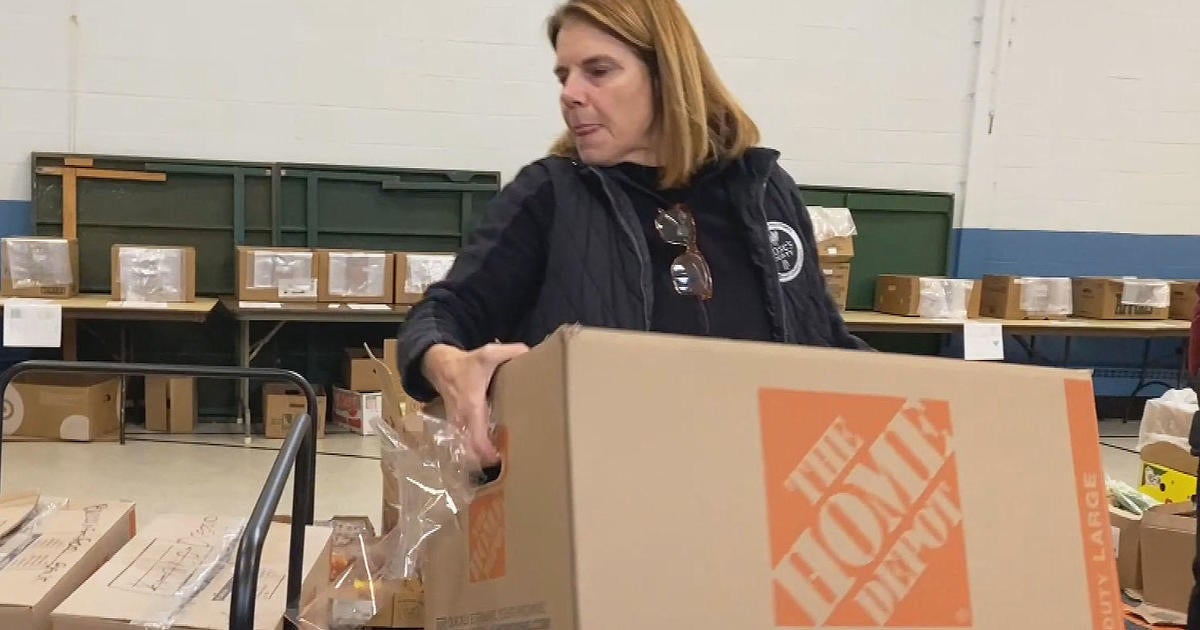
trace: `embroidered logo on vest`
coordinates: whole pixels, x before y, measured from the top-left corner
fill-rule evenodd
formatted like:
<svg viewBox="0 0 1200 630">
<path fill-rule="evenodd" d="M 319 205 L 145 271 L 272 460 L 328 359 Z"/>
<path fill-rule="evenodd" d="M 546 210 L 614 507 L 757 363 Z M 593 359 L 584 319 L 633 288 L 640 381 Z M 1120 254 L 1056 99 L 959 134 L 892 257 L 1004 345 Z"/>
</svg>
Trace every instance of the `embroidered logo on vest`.
<svg viewBox="0 0 1200 630">
<path fill-rule="evenodd" d="M 791 226 L 781 222 L 772 221 L 767 224 L 769 232 L 769 238 L 774 258 L 776 263 L 780 281 L 785 283 L 794 280 L 799 274 L 803 266 L 803 248 L 798 234 Z"/>
</svg>

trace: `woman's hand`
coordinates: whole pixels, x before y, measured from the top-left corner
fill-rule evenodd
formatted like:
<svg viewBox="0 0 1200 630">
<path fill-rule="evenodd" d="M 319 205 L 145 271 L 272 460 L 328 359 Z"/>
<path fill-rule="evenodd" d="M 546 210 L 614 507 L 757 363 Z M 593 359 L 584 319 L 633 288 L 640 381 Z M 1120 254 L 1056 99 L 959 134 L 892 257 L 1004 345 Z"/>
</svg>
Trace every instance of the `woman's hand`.
<svg viewBox="0 0 1200 630">
<path fill-rule="evenodd" d="M 432 384 L 444 401 L 448 420 L 466 428 L 469 438 L 468 447 L 483 467 L 499 462 L 499 455 L 489 436 L 490 416 L 487 394 L 490 383 L 495 372 L 500 365 L 527 352 L 530 348 L 523 344 L 505 344 L 493 343 L 472 351 L 464 351 L 449 345 L 439 344 L 429 348 L 422 361 L 422 371 L 427 380 Z"/>
</svg>

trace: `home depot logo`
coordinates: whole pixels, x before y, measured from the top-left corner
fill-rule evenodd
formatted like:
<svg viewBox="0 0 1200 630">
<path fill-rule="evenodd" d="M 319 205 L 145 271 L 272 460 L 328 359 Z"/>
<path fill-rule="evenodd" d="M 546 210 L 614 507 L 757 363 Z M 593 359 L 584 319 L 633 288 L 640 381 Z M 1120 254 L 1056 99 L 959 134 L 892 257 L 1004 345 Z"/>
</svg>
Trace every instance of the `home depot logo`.
<svg viewBox="0 0 1200 630">
<path fill-rule="evenodd" d="M 506 573 L 506 513 L 503 468 L 501 477 L 483 489 L 470 505 L 468 512 L 468 543 L 469 559 L 468 576 L 470 582 L 475 583 L 502 578 Z M 503 427 L 498 427 L 495 440 L 503 466 L 508 466 L 507 449 L 507 433 Z"/>
<path fill-rule="evenodd" d="M 948 403 L 941 401 L 911 401 L 887 397 L 767 390 L 759 394 L 769 515 L 776 626 L 792 628 L 833 627 L 968 627 L 972 621 L 958 477 Z"/>
</svg>

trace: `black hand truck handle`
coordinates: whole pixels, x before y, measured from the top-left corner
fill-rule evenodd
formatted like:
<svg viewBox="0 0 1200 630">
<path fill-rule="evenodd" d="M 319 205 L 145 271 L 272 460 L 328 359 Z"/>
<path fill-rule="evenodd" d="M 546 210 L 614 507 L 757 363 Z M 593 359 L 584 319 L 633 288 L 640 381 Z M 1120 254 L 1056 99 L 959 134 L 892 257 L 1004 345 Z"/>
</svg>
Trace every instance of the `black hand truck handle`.
<svg viewBox="0 0 1200 630">
<path fill-rule="evenodd" d="M 43 372 L 105 374 L 119 376 L 162 376 L 264 380 L 290 382 L 302 390 L 307 402 L 307 413 L 295 420 L 268 474 L 266 482 L 249 518 L 238 548 L 230 610 L 230 630 L 253 630 L 255 601 L 260 563 L 267 532 L 283 493 L 289 470 L 295 469 L 287 592 L 287 610 L 291 618 L 299 610 L 302 585 L 305 527 L 313 522 L 315 485 L 316 441 L 316 423 L 319 413 L 316 394 L 311 384 L 298 373 L 281 369 L 94 362 L 39 361 L 17 363 L 0 374 L 0 395 L 5 392 L 14 378 L 25 372 Z M 295 625 L 285 618 L 286 627 L 294 630 Z M 4 438 L 0 430 L 0 448 Z"/>
</svg>

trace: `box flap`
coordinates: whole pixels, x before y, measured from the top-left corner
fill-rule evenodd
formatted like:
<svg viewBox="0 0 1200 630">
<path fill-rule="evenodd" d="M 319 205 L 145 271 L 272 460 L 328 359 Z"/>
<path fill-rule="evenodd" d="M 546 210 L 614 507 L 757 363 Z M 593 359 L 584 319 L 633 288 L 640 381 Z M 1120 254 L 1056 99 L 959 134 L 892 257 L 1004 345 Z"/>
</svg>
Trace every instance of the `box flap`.
<svg viewBox="0 0 1200 630">
<path fill-rule="evenodd" d="M 39 497 L 38 492 L 25 492 L 25 493 L 5 495 L 0 496 L 0 540 L 24 521 L 33 511 L 37 504 Z"/>
<path fill-rule="evenodd" d="M 1142 516 L 1142 529 L 1187 533 L 1195 533 L 1197 528 L 1196 508 L 1190 503 L 1172 503 L 1154 506 Z"/>
<path fill-rule="evenodd" d="M 1198 459 L 1187 451 L 1170 442 L 1155 442 L 1144 446 L 1141 451 L 1141 457 L 1143 462 L 1154 464 L 1168 468 L 1191 475 L 1195 475 L 1198 468 Z"/>
</svg>

